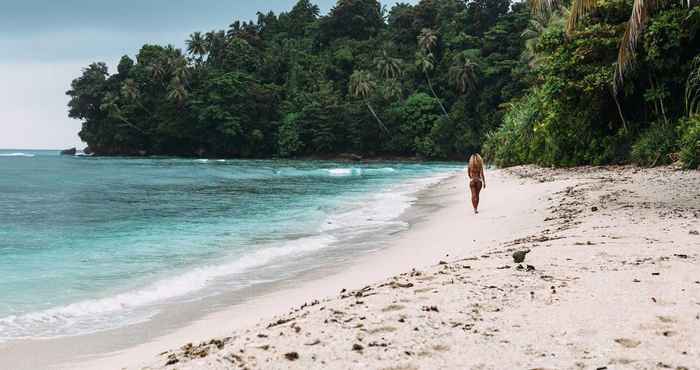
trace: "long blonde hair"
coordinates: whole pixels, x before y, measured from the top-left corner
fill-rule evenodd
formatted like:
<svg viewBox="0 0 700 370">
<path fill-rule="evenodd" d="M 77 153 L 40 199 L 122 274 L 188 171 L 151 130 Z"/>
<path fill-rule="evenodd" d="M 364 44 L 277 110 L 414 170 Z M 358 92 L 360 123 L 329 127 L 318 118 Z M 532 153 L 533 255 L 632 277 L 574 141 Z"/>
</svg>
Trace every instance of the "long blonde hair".
<svg viewBox="0 0 700 370">
<path fill-rule="evenodd" d="M 482 157 L 477 152 L 470 157 L 468 166 L 469 174 L 473 174 L 480 177 L 484 167 L 484 163 Z"/>
</svg>

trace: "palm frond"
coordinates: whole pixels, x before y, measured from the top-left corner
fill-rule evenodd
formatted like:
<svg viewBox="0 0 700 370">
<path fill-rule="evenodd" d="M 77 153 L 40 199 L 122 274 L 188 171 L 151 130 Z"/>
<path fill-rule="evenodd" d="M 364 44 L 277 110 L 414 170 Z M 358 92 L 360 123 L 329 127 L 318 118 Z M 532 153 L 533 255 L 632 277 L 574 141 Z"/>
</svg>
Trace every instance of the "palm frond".
<svg viewBox="0 0 700 370">
<path fill-rule="evenodd" d="M 532 11 L 536 16 L 546 16 L 555 10 L 559 9 L 561 6 L 560 0 L 530 0 L 529 4 Z"/>
<path fill-rule="evenodd" d="M 584 16 L 588 15 L 590 12 L 596 8 L 598 4 L 597 0 L 573 0 L 570 8 L 570 12 L 567 23 L 567 33 L 572 33 L 580 23 Z"/>
<path fill-rule="evenodd" d="M 691 70 L 686 82 L 685 99 L 686 113 L 690 116 L 700 113 L 700 56 L 696 56 L 693 60 L 691 66 Z"/>
<path fill-rule="evenodd" d="M 625 75 L 634 62 L 637 46 L 650 15 L 656 7 L 656 0 L 635 0 L 633 6 L 632 13 L 627 23 L 625 32 L 619 46 L 617 64 L 615 73 L 614 86 L 615 94 L 624 85 Z"/>
</svg>

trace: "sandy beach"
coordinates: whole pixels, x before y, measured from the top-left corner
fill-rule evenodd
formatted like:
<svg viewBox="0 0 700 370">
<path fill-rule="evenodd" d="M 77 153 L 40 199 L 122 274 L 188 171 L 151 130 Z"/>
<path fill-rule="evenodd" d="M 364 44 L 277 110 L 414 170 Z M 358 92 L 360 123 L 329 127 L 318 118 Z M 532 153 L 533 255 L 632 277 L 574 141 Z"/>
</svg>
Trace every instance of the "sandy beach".
<svg viewBox="0 0 700 370">
<path fill-rule="evenodd" d="M 677 171 L 671 168 L 641 169 L 630 167 L 584 168 L 555 170 L 532 167 L 520 167 L 487 172 L 488 186 L 482 197 L 482 213 L 475 217 L 468 206 L 463 175 L 454 176 L 421 193 L 414 207 L 405 215 L 413 226 L 388 245 L 339 270 L 330 270 L 300 282 L 290 282 L 276 290 L 253 295 L 247 301 L 211 315 L 150 342 L 106 355 L 102 354 L 55 366 L 60 369 L 343 369 L 364 368 L 387 369 L 473 369 L 534 368 L 548 369 L 661 368 L 685 369 L 700 368 L 700 234 L 700 177 L 696 171 Z M 513 252 L 530 249 L 523 264 L 513 263 Z"/>
</svg>

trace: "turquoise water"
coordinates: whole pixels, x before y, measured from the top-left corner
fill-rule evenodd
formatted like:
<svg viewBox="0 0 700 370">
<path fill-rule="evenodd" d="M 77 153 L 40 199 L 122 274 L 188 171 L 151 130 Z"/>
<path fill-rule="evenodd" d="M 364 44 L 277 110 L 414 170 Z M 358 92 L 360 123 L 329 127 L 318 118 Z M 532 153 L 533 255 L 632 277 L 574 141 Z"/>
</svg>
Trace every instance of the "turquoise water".
<svg viewBox="0 0 700 370">
<path fill-rule="evenodd" d="M 74 335 L 117 327 L 152 317 L 162 304 L 171 304 L 285 278 L 279 271 L 295 271 L 331 261 L 327 256 L 368 251 L 375 247 L 363 234 L 377 238 L 407 227 L 398 217 L 415 198 L 414 193 L 458 169 L 456 164 L 408 164 L 404 163 L 356 164 L 310 161 L 218 160 L 155 158 L 148 159 L 65 157 L 54 151 L 0 151 L 0 336 L 0 340 Z"/>
</svg>

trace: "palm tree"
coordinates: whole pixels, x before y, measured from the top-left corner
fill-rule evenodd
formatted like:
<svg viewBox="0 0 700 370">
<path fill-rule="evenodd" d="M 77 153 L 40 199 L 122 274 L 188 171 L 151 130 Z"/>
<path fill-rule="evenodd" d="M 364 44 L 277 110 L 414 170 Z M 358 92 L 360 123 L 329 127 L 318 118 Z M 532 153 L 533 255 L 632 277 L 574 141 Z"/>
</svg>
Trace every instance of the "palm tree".
<svg viewBox="0 0 700 370">
<path fill-rule="evenodd" d="M 388 130 L 376 113 L 368 100 L 369 96 L 376 87 L 374 82 L 370 73 L 366 71 L 358 70 L 353 73 L 350 77 L 349 86 L 349 93 L 354 97 L 363 99 L 368 109 L 374 117 L 378 124 L 384 131 L 388 133 Z"/>
<path fill-rule="evenodd" d="M 423 72 L 427 82 L 429 88 L 435 98 L 438 102 L 445 117 L 448 117 L 448 114 L 444 106 L 439 98 L 436 93 L 433 87 L 432 82 L 429 76 L 429 72 L 433 70 L 434 66 L 433 56 L 431 52 L 427 54 L 419 50 L 416 55 L 416 66 Z"/>
<path fill-rule="evenodd" d="M 179 80 L 185 84 L 187 84 L 189 75 L 188 65 L 187 61 L 184 56 L 178 55 L 168 60 L 168 64 L 170 69 L 173 73 L 173 75 L 179 78 Z"/>
<path fill-rule="evenodd" d="M 184 102 L 188 95 L 187 91 L 181 78 L 176 74 L 171 80 L 168 87 L 167 99 L 173 101 L 180 107 Z"/>
<path fill-rule="evenodd" d="M 99 108 L 102 111 L 106 112 L 108 116 L 114 119 L 121 121 L 124 125 L 132 128 L 140 132 L 145 134 L 145 131 L 139 127 L 128 120 L 123 114 L 118 104 L 118 97 L 111 93 L 107 93 L 103 99 L 101 104 Z"/>
<path fill-rule="evenodd" d="M 394 79 L 398 77 L 403 73 L 401 67 L 402 63 L 401 59 L 392 57 L 387 53 L 386 49 L 384 49 L 379 56 L 374 59 L 374 64 L 377 69 L 380 73 L 385 79 Z"/>
<path fill-rule="evenodd" d="M 205 38 L 200 31 L 192 33 L 189 38 L 186 42 L 187 48 L 188 53 L 192 55 L 196 55 L 200 63 L 208 52 L 207 42 Z"/>
<path fill-rule="evenodd" d="M 158 81 L 162 81 L 166 74 L 166 71 L 165 64 L 160 61 L 157 61 L 147 67 L 151 74 L 152 78 Z"/>
<path fill-rule="evenodd" d="M 431 49 L 437 45 L 437 33 L 433 30 L 424 28 L 417 38 L 419 49 L 416 55 L 416 66 L 423 72 L 429 87 L 433 95 L 438 102 L 445 117 L 449 116 L 441 100 L 437 95 L 433 87 L 429 74 L 434 68 L 434 57 Z"/>
<path fill-rule="evenodd" d="M 457 87 L 458 91 L 463 94 L 476 89 L 477 79 L 476 71 L 478 66 L 467 54 L 463 52 L 455 56 L 453 64 L 448 73 L 450 81 Z"/>
<path fill-rule="evenodd" d="M 438 37 L 436 32 L 432 29 L 424 28 L 421 32 L 417 38 L 418 42 L 419 49 L 429 53 L 432 52 L 432 48 L 436 46 Z"/>
<path fill-rule="evenodd" d="M 144 106 L 141 99 L 141 94 L 139 89 L 134 79 L 126 79 L 123 84 L 121 89 L 121 93 L 124 98 L 129 102 L 137 104 L 138 106 L 149 114 L 152 114 L 151 111 Z"/>
<path fill-rule="evenodd" d="M 651 15 L 662 2 L 658 0 L 634 0 L 632 12 L 628 21 L 625 32 L 619 46 L 617 64 L 613 84 L 615 94 L 624 83 L 625 74 L 634 62 L 637 45 L 646 24 Z M 598 0 L 573 0 L 567 22 L 567 31 L 569 34 L 573 32 L 581 21 L 583 17 L 598 7 Z M 544 14 L 556 10 L 561 9 L 562 5 L 559 0 L 530 0 L 530 4 L 534 12 L 538 14 Z M 681 4 L 689 7 L 694 6 L 696 2 L 692 2 L 689 0 L 680 0 Z"/>
</svg>

